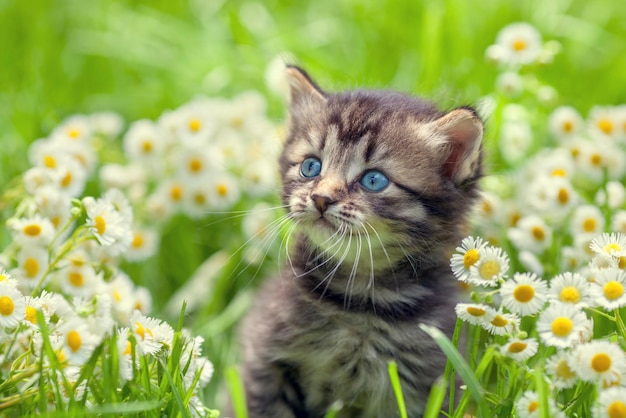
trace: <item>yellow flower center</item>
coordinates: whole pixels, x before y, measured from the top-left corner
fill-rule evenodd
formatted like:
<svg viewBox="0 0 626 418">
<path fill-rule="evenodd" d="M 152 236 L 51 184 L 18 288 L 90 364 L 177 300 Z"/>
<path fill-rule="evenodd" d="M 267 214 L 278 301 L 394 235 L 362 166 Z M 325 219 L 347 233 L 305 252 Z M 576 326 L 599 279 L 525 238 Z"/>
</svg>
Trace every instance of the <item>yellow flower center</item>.
<svg viewBox="0 0 626 418">
<path fill-rule="evenodd" d="M 612 362 L 610 356 L 604 353 L 599 353 L 594 355 L 591 361 L 591 366 L 593 370 L 599 373 L 603 373 L 610 369 Z"/>
<path fill-rule="evenodd" d="M 76 352 L 80 349 L 82 344 L 82 340 L 80 335 L 77 331 L 73 330 L 69 332 L 68 333 L 66 339 L 68 347 L 74 352 Z"/>
<path fill-rule="evenodd" d="M 25 260 L 24 263 L 23 267 L 27 277 L 31 278 L 36 277 L 38 273 L 40 268 L 39 263 L 35 258 L 30 257 Z"/>
<path fill-rule="evenodd" d="M 79 272 L 78 272 L 73 271 L 68 273 L 68 279 L 71 284 L 76 287 L 82 287 L 84 283 L 84 276 Z"/>
<path fill-rule="evenodd" d="M 621 269 L 625 269 L 626 267 L 626 256 L 622 256 L 618 258 L 618 267 Z"/>
<path fill-rule="evenodd" d="M 94 217 L 94 222 L 96 230 L 99 235 L 103 235 L 105 233 L 106 229 L 106 222 L 104 218 L 99 215 Z"/>
<path fill-rule="evenodd" d="M 120 294 L 118 291 L 113 291 L 112 294 L 115 301 L 119 302 L 123 299 L 122 298 Z"/>
<path fill-rule="evenodd" d="M 522 342 L 517 341 L 510 344 L 508 350 L 511 353 L 518 353 L 522 352 L 526 349 L 528 345 L 527 344 Z"/>
<path fill-rule="evenodd" d="M 170 189 L 170 197 L 171 197 L 173 201 L 179 201 L 181 200 L 183 191 L 181 186 L 179 185 L 173 185 Z"/>
<path fill-rule="evenodd" d="M 470 249 L 464 254 L 463 259 L 463 263 L 464 267 L 466 270 L 470 268 L 473 265 L 480 259 L 480 255 L 477 249 Z"/>
<path fill-rule="evenodd" d="M 623 295 L 624 291 L 624 287 L 620 282 L 616 281 L 608 281 L 603 287 L 603 292 L 605 297 L 609 300 L 614 300 L 619 298 Z"/>
<path fill-rule="evenodd" d="M 484 213 L 488 215 L 492 214 L 493 210 L 493 208 L 492 204 L 488 201 L 484 200 L 482 204 L 482 209 Z"/>
<path fill-rule="evenodd" d="M 152 141 L 148 140 L 144 140 L 142 144 L 142 150 L 144 153 L 149 154 L 153 149 L 153 145 Z"/>
<path fill-rule="evenodd" d="M 561 291 L 559 295 L 560 301 L 567 303 L 578 303 L 580 300 L 580 293 L 578 289 L 574 286 L 565 286 Z"/>
<path fill-rule="evenodd" d="M 592 232 L 596 231 L 597 225 L 597 223 L 595 219 L 591 218 L 586 218 L 588 219 L 585 219 L 582 226 L 584 231 L 589 233 Z"/>
<path fill-rule="evenodd" d="M 545 238 L 545 232 L 542 228 L 538 226 L 534 226 L 531 230 L 531 233 L 534 238 L 539 241 L 543 241 Z"/>
<path fill-rule="evenodd" d="M 516 287 L 513 293 L 514 298 L 519 302 L 526 303 L 533 299 L 535 292 L 534 288 L 527 284 L 523 284 Z"/>
<path fill-rule="evenodd" d="M 189 161 L 189 170 L 194 173 L 197 173 L 201 171 L 203 167 L 202 161 L 198 159 L 194 158 Z"/>
<path fill-rule="evenodd" d="M 196 193 L 194 196 L 194 202 L 199 205 L 203 205 L 206 201 L 206 198 L 204 194 L 200 193 Z"/>
<path fill-rule="evenodd" d="M 136 323 L 136 329 L 135 331 L 141 338 L 143 341 L 145 338 L 145 330 L 141 323 L 137 322 Z"/>
<path fill-rule="evenodd" d="M 201 129 L 202 125 L 200 120 L 196 118 L 193 118 L 188 121 L 188 126 L 191 131 L 195 133 L 196 133 Z"/>
<path fill-rule="evenodd" d="M 481 265 L 479 270 L 480 276 L 484 279 L 489 280 L 496 276 L 500 273 L 501 267 L 499 263 L 495 260 L 489 260 Z"/>
<path fill-rule="evenodd" d="M 601 119 L 597 121 L 597 126 L 604 134 L 609 135 L 614 131 L 614 127 L 612 121 L 608 119 Z"/>
<path fill-rule="evenodd" d="M 496 315 L 492 321 L 491 320 L 491 324 L 497 327 L 503 327 L 507 325 L 508 325 L 509 321 L 507 319 L 500 315 Z"/>
<path fill-rule="evenodd" d="M 0 297 L 0 314 L 4 316 L 8 316 L 12 314 L 14 311 L 14 303 L 12 299 L 8 296 L 4 296 Z"/>
<path fill-rule="evenodd" d="M 557 364 L 555 372 L 557 376 L 565 380 L 571 379 L 575 377 L 576 377 L 576 373 L 569 367 L 566 360 L 562 360 Z"/>
<path fill-rule="evenodd" d="M 25 310 L 25 319 L 31 323 L 35 325 L 37 320 L 36 317 L 36 313 L 37 311 L 35 307 L 31 306 L 27 306 Z"/>
<path fill-rule="evenodd" d="M 224 197 L 228 194 L 228 188 L 227 186 L 223 184 L 219 184 L 216 189 L 219 196 Z"/>
<path fill-rule="evenodd" d="M 531 413 L 535 411 L 539 408 L 539 403 L 536 401 L 531 401 L 528 406 L 528 412 Z"/>
<path fill-rule="evenodd" d="M 527 46 L 526 42 L 522 39 L 517 39 L 513 42 L 512 46 L 513 50 L 517 52 L 519 52 L 524 50 L 528 47 Z"/>
<path fill-rule="evenodd" d="M 619 244 L 615 243 L 609 243 L 604 247 L 604 251 L 608 253 L 609 254 L 613 254 L 613 253 L 622 251 L 622 247 Z"/>
<path fill-rule="evenodd" d="M 53 157 L 49 155 L 45 155 L 43 159 L 44 166 L 48 168 L 54 168 L 57 166 L 56 159 Z"/>
<path fill-rule="evenodd" d="M 23 229 L 24 234 L 25 234 L 32 237 L 38 236 L 41 234 L 42 230 L 41 226 L 37 224 L 28 224 L 30 225 L 26 225 Z"/>
<path fill-rule="evenodd" d="M 73 139 L 77 139 L 80 135 L 80 130 L 77 128 L 69 128 L 67 132 L 68 136 Z"/>
<path fill-rule="evenodd" d="M 607 414 L 609 418 L 626 418 L 626 404 L 622 401 L 614 401 L 614 402 L 610 404 L 607 408 Z"/>
<path fill-rule="evenodd" d="M 231 121 L 231 126 L 235 128 L 238 128 L 242 126 L 244 121 L 243 118 L 239 117 L 233 117 Z"/>
<path fill-rule="evenodd" d="M 567 204 L 569 200 L 569 193 L 567 189 L 564 188 L 560 188 L 558 192 L 557 198 L 560 204 Z"/>
<path fill-rule="evenodd" d="M 139 233 L 135 233 L 131 244 L 133 248 L 137 248 L 135 249 L 142 248 L 144 245 L 144 239 L 143 234 Z"/>
<path fill-rule="evenodd" d="M 555 168 L 551 173 L 552 176 L 559 177 L 566 177 L 566 173 L 565 169 L 561 168 Z"/>
<path fill-rule="evenodd" d="M 553 334 L 559 337 L 564 337 L 570 334 L 573 327 L 573 323 L 571 319 L 567 317 L 558 317 L 553 321 L 551 326 Z"/>
<path fill-rule="evenodd" d="M 126 347 L 122 354 L 125 355 L 131 355 L 132 353 L 132 347 L 130 341 L 128 341 L 126 345 Z"/>
<path fill-rule="evenodd" d="M 61 183 L 62 187 L 67 187 L 70 185 L 71 185 L 73 177 L 72 178 L 72 174 L 69 170 L 61 180 Z"/>
<path fill-rule="evenodd" d="M 596 153 L 595 153 L 591 155 L 590 160 L 591 164 L 595 166 L 600 166 L 602 163 L 602 156 Z"/>
<path fill-rule="evenodd" d="M 573 131 L 574 127 L 574 123 L 571 121 L 564 121 L 562 125 L 563 132 L 567 133 L 571 133 Z"/>
<path fill-rule="evenodd" d="M 481 308 L 475 307 L 469 306 L 471 307 L 467 307 L 466 312 L 475 317 L 480 317 L 486 314 L 486 312 L 485 310 Z"/>
</svg>

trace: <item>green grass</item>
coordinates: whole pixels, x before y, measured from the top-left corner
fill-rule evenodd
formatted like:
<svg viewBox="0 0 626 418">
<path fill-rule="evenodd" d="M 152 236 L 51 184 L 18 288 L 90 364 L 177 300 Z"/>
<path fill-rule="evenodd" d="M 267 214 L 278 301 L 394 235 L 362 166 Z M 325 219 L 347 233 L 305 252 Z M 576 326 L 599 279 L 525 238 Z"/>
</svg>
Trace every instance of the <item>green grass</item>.
<svg viewBox="0 0 626 418">
<path fill-rule="evenodd" d="M 31 2 L 0 0 L 0 190 L 7 190 L 17 176 L 28 168 L 27 148 L 35 140 L 46 135 L 68 115 L 107 110 L 117 111 L 129 122 L 144 118 L 155 119 L 165 110 L 175 108 L 199 95 L 230 97 L 249 89 L 258 89 L 267 97 L 269 118 L 280 124 L 284 117 L 284 102 L 265 87 L 265 68 L 273 58 L 288 51 L 328 91 L 360 87 L 397 89 L 432 98 L 445 108 L 474 103 L 492 92 L 498 69 L 484 60 L 484 52 L 501 28 L 511 22 L 528 21 L 538 28 L 545 40 L 557 40 L 563 47 L 554 64 L 531 69 L 538 79 L 559 91 L 558 103 L 574 106 L 584 115 L 593 105 L 626 103 L 626 61 L 625 7 L 613 0 L 497 1 L 430 0 L 369 2 L 353 0 L 338 2 L 327 0 L 306 3 L 298 1 L 180 1 L 36 0 Z M 210 298 L 196 311 L 186 315 L 185 324 L 207 339 L 205 353 L 215 365 L 216 375 L 203 394 L 208 407 L 219 407 L 226 371 L 237 362 L 233 327 L 253 297 L 253 290 L 272 267 L 241 269 L 241 254 L 235 252 L 242 243 L 232 239 L 231 231 L 241 229 L 241 218 L 222 220 L 225 216 L 215 215 L 196 222 L 181 216 L 173 218 L 163 228 L 159 255 L 145 263 L 123 265 L 135 282 L 152 290 L 156 315 L 175 322 L 164 310 L 170 296 L 181 287 L 204 260 L 222 249 L 232 255 L 225 268 L 212 276 Z M 171 392 L 166 411 L 180 411 L 188 394 L 179 390 L 174 364 L 157 364 L 162 378 L 154 393 Z M 139 383 L 134 388 L 138 400 L 114 411 L 128 413 L 156 406 L 153 392 L 140 392 Z M 0 195 L 0 222 L 13 215 L 9 195 Z M 487 145 L 495 150 L 498 120 L 487 120 Z M 102 399 L 116 405 L 125 400 L 117 392 L 102 393 Z M 8 231 L 0 227 L 0 249 L 11 241 Z M 490 166 L 501 167 L 495 151 Z M 234 210 L 247 210 L 246 201 Z M 114 413 L 103 406 L 101 414 Z"/>
</svg>

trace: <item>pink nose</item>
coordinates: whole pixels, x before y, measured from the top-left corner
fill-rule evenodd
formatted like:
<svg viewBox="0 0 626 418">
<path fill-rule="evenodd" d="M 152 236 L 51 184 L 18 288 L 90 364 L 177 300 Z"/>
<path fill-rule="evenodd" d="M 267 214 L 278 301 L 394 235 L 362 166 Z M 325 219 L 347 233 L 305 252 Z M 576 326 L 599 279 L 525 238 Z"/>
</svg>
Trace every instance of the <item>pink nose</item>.
<svg viewBox="0 0 626 418">
<path fill-rule="evenodd" d="M 336 202 L 331 198 L 332 197 L 316 194 L 312 194 L 311 197 L 318 211 L 322 214 L 327 210 L 328 206 Z"/>
</svg>

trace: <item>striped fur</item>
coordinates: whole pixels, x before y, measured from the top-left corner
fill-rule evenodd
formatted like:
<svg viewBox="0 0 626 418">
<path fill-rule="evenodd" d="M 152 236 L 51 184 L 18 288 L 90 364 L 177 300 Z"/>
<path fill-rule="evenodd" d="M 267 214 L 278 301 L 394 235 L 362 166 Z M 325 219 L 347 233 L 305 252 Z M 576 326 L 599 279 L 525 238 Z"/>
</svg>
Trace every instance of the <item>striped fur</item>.
<svg viewBox="0 0 626 418">
<path fill-rule="evenodd" d="M 471 109 L 461 108 L 444 114 L 427 101 L 388 91 L 351 91 L 334 94 L 325 93 L 301 70 L 292 66 L 287 69 L 291 87 L 289 134 L 280 162 L 283 184 L 282 199 L 296 225 L 296 244 L 290 251 L 290 263 L 282 274 L 266 282 L 243 326 L 243 377 L 251 417 L 321 417 L 337 401 L 343 405 L 339 417 L 398 417 L 397 405 L 387 374 L 388 361 L 396 360 L 410 417 L 420 417 L 432 383 L 442 372 L 446 360 L 433 341 L 418 328 L 419 323 L 431 324 L 449 333 L 453 327 L 457 285 L 449 270 L 448 255 L 463 234 L 466 217 L 477 196 L 482 160 L 482 122 Z M 368 192 L 359 182 L 365 171 L 378 169 L 390 179 L 390 185 L 380 192 Z M 301 163 L 311 156 L 323 162 L 320 175 L 310 179 L 300 174 Z M 322 196 L 327 204 L 322 210 L 312 196 Z"/>
</svg>

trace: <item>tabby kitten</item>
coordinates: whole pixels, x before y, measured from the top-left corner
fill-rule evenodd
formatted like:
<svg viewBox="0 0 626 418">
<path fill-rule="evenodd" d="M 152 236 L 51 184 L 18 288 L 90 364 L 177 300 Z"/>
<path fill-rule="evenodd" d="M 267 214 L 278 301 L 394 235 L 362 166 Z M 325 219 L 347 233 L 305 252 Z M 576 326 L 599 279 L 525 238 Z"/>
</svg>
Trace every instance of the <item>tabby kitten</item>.
<svg viewBox="0 0 626 418">
<path fill-rule="evenodd" d="M 302 69 L 287 67 L 291 96 L 288 136 L 280 161 L 283 185 L 281 197 L 297 227 L 296 244 L 281 275 L 266 282 L 243 326 L 243 376 L 250 417 L 322 417 L 336 401 L 343 405 L 339 417 L 391 417 L 399 415 L 388 375 L 388 361 L 396 360 L 410 418 L 422 415 L 432 382 L 443 373 L 445 358 L 432 339 L 417 326 L 421 323 L 436 326 L 449 334 L 454 324 L 457 282 L 450 273 L 449 254 L 464 232 L 465 219 L 478 194 L 477 183 L 481 175 L 483 123 L 470 108 L 460 108 L 445 114 L 428 102 L 390 91 L 351 91 L 334 94 L 323 92 Z"/>
</svg>

